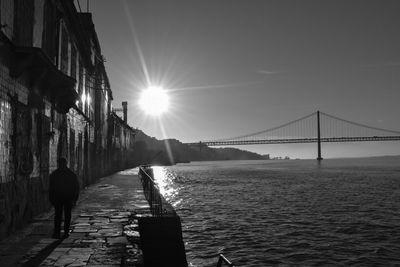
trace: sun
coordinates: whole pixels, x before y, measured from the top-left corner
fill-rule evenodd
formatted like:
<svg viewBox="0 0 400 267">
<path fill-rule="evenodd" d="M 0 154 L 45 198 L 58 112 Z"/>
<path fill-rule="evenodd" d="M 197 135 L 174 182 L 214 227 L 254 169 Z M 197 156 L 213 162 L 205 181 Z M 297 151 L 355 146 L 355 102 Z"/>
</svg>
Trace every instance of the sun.
<svg viewBox="0 0 400 267">
<path fill-rule="evenodd" d="M 167 93 L 163 88 L 159 87 L 149 87 L 141 92 L 139 99 L 139 103 L 138 101 L 140 107 L 146 114 L 154 116 L 158 116 L 168 111 L 170 102 L 169 97 Z"/>
</svg>

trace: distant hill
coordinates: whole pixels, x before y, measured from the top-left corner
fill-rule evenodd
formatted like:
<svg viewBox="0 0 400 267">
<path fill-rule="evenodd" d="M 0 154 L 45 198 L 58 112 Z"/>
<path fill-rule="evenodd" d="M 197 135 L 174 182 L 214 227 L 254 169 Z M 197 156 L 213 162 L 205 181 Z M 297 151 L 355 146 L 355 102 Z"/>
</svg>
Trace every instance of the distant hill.
<svg viewBox="0 0 400 267">
<path fill-rule="evenodd" d="M 266 159 L 263 156 L 256 153 L 233 148 L 212 148 L 204 146 L 201 147 L 197 146 L 189 146 L 175 139 L 160 140 L 149 136 L 139 130 L 136 136 L 134 157 L 136 165 L 147 164 L 152 164 L 171 165 L 182 162 L 199 161 L 231 160 L 255 160 Z"/>
</svg>

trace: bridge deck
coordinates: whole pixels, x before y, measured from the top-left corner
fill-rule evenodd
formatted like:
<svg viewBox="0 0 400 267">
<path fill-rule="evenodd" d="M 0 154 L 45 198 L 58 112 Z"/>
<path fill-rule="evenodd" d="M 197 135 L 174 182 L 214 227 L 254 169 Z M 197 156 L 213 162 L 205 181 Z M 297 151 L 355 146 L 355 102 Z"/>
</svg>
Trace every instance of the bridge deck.
<svg viewBox="0 0 400 267">
<path fill-rule="evenodd" d="M 317 143 L 319 138 L 289 138 L 287 139 L 270 139 L 248 140 L 238 140 L 216 141 L 210 141 L 190 143 L 186 143 L 187 145 L 206 146 L 217 146 L 240 145 L 244 145 L 267 144 L 279 144 L 302 143 Z M 319 142 L 364 142 L 369 141 L 367 142 L 376 141 L 400 141 L 400 136 L 373 136 L 371 137 L 335 137 L 321 138 Z"/>
</svg>

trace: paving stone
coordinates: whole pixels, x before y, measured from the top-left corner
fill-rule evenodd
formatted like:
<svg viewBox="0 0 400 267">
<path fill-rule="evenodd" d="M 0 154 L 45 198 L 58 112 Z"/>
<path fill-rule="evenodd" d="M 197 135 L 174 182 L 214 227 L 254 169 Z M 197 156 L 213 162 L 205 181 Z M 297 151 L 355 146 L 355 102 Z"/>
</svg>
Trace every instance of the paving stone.
<svg viewBox="0 0 400 267">
<path fill-rule="evenodd" d="M 77 228 L 73 229 L 73 232 L 80 233 L 94 233 L 98 231 L 97 229 L 87 228 Z"/>
<path fill-rule="evenodd" d="M 80 223 L 76 223 L 71 226 L 76 227 L 89 227 L 90 225 L 91 224 L 84 222 L 86 223 L 81 222 Z"/>
<path fill-rule="evenodd" d="M 123 230 L 126 231 L 134 231 L 138 230 L 139 227 L 138 224 L 133 223 L 131 222 L 130 224 L 124 225 Z"/>
<path fill-rule="evenodd" d="M 120 236 L 122 237 L 117 237 L 107 238 L 107 244 L 111 245 L 120 244 L 127 244 L 128 242 L 126 237 L 124 236 Z"/>
<path fill-rule="evenodd" d="M 58 258 L 54 264 L 54 266 L 65 266 L 71 264 L 75 262 L 75 258 L 71 257 L 67 255 L 64 255 L 59 258 Z"/>
<path fill-rule="evenodd" d="M 101 235 L 101 236 L 108 237 L 115 237 L 120 236 L 122 235 L 122 231 L 120 230 L 116 231 L 115 229 L 102 229 L 97 232 L 97 233 Z"/>
<path fill-rule="evenodd" d="M 43 267 L 47 266 L 45 267 L 50 266 L 54 266 L 55 261 L 49 259 L 45 259 L 39 266 Z"/>
<path fill-rule="evenodd" d="M 89 248 L 72 248 L 69 252 L 69 254 L 73 254 L 86 253 L 84 254 L 89 253 L 93 253 L 94 251 L 93 249 Z"/>
<path fill-rule="evenodd" d="M 86 237 L 87 235 L 88 234 L 84 233 L 71 232 L 68 238 L 63 240 L 66 241 L 67 241 L 71 239 L 81 239 Z"/>
<path fill-rule="evenodd" d="M 80 218 L 74 221 L 76 223 L 88 223 L 89 222 L 89 218 Z"/>
<path fill-rule="evenodd" d="M 128 217 L 126 216 L 117 215 L 113 215 L 109 217 L 111 218 L 109 219 L 125 219 Z"/>
<path fill-rule="evenodd" d="M 96 232 L 97 233 L 89 233 L 89 235 L 87 236 L 94 238 L 99 238 L 103 237 L 103 235 Z"/>
<path fill-rule="evenodd" d="M 80 242 L 85 243 L 105 243 L 106 241 L 105 239 L 101 239 L 97 238 L 95 239 L 91 239 L 79 240 Z"/>
<path fill-rule="evenodd" d="M 62 248 L 58 247 L 52 251 L 54 252 L 52 253 L 58 253 L 56 252 L 60 253 L 64 253 L 68 252 L 71 248 Z"/>
<path fill-rule="evenodd" d="M 119 223 L 114 223 L 116 222 L 112 223 L 101 224 L 102 228 L 107 229 L 113 228 L 117 229 L 121 229 L 123 228 L 121 224 Z"/>
<path fill-rule="evenodd" d="M 138 238 L 140 237 L 140 233 L 138 231 L 134 231 L 128 230 L 129 231 L 124 231 L 124 234 L 129 237 L 134 238 Z"/>
<path fill-rule="evenodd" d="M 126 211 L 122 212 L 118 212 L 119 215 L 123 216 L 127 216 L 131 215 L 131 212 L 129 211 Z"/>
<path fill-rule="evenodd" d="M 94 215 L 86 213 L 82 213 L 78 216 L 81 218 L 88 218 L 88 219 Z"/>
<path fill-rule="evenodd" d="M 98 256 L 95 258 L 89 260 L 88 264 L 91 265 L 103 265 L 107 266 L 114 265 L 120 266 L 122 261 L 121 257 L 119 256 L 115 258 L 110 258 L 109 256 L 103 255 L 105 256 Z"/>
<path fill-rule="evenodd" d="M 100 211 L 105 212 L 115 212 L 119 210 L 115 209 L 103 209 Z"/>
</svg>

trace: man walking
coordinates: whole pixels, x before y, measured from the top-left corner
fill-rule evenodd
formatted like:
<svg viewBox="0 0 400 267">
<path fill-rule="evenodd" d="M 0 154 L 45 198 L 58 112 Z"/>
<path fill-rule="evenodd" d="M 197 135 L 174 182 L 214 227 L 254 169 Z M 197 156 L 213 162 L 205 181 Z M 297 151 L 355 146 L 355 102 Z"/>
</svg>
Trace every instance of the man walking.
<svg viewBox="0 0 400 267">
<path fill-rule="evenodd" d="M 64 158 L 59 158 L 57 162 L 58 163 L 58 167 L 50 176 L 49 199 L 55 209 L 54 225 L 54 229 L 53 238 L 60 238 L 60 235 L 62 216 L 64 210 L 64 233 L 63 238 L 67 238 L 69 235 L 69 231 L 71 220 L 71 211 L 77 200 L 79 195 L 79 183 L 77 177 L 67 166 L 67 160 Z"/>
</svg>

